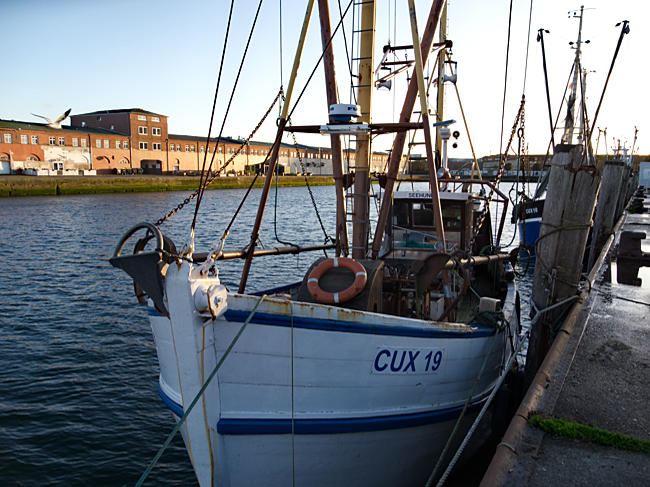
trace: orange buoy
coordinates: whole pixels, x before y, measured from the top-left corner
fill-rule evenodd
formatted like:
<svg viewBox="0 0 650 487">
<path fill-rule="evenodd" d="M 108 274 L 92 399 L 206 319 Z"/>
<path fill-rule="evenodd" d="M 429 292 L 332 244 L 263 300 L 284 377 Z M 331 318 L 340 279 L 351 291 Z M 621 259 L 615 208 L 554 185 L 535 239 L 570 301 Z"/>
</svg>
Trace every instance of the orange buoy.
<svg viewBox="0 0 650 487">
<path fill-rule="evenodd" d="M 346 302 L 358 295 L 362 291 L 366 284 L 367 280 L 367 272 L 363 265 L 357 261 L 353 259 L 345 257 L 337 257 L 324 260 L 314 268 L 308 276 L 307 287 L 310 294 L 319 302 L 325 304 L 337 304 Z M 320 287 L 319 282 L 320 278 L 327 272 L 336 267 L 343 267 L 352 271 L 355 275 L 355 280 L 349 287 L 341 291 L 332 293 L 325 291 Z"/>
</svg>

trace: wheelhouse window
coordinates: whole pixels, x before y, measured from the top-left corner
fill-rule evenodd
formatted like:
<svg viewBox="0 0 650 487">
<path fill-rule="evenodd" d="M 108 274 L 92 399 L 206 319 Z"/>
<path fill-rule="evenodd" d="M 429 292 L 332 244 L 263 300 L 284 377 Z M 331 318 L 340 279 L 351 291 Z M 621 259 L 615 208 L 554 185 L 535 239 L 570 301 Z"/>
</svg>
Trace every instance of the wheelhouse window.
<svg viewBox="0 0 650 487">
<path fill-rule="evenodd" d="M 416 227 L 420 227 L 433 228 L 433 207 L 432 203 L 416 202 L 412 204 L 413 226 Z"/>
</svg>

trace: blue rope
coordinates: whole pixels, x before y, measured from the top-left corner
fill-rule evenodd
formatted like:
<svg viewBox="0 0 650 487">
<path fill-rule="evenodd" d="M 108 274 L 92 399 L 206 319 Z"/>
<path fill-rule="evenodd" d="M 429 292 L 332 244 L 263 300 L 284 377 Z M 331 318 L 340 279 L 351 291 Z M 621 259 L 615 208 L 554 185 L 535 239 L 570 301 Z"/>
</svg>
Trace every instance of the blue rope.
<svg viewBox="0 0 650 487">
<path fill-rule="evenodd" d="M 176 424 L 159 450 L 147 468 L 140 477 L 135 487 L 140 487 L 151 472 L 170 443 L 185 421 L 189 414 L 201 397 L 211 381 L 214 377 L 238 340 L 246 327 L 256 312 L 259 306 L 267 296 L 265 293 L 257 302 L 254 307 L 218 363 L 192 401 L 189 406 L 180 419 Z"/>
</svg>

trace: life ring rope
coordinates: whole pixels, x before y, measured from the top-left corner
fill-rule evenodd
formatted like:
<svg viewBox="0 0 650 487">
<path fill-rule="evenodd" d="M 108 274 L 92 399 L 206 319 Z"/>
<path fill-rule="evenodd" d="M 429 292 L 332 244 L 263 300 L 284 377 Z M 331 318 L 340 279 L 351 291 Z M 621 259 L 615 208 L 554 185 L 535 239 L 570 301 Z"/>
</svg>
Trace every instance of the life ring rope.
<svg viewBox="0 0 650 487">
<path fill-rule="evenodd" d="M 363 265 L 359 262 L 353 259 L 345 257 L 336 257 L 327 259 L 317 265 L 310 273 L 307 280 L 307 287 L 310 294 L 313 297 L 319 302 L 325 304 L 338 304 L 346 302 L 358 295 L 362 291 L 366 284 L 367 280 L 367 272 Z M 352 271 L 355 276 L 354 282 L 346 289 L 336 292 L 332 292 L 324 291 L 320 286 L 319 281 L 322 276 L 334 267 L 343 267 Z"/>
</svg>

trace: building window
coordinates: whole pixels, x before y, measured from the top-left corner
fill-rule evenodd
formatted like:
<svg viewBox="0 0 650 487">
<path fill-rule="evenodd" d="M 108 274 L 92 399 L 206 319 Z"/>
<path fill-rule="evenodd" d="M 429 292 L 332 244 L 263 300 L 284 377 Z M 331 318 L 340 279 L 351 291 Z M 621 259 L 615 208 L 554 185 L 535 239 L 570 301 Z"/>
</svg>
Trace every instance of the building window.
<svg viewBox="0 0 650 487">
<path fill-rule="evenodd" d="M 152 127 L 152 135 L 157 136 L 161 136 L 161 128 L 157 127 Z"/>
<path fill-rule="evenodd" d="M 171 151 L 175 151 L 175 146 L 174 144 L 170 144 L 169 146 L 169 150 Z"/>
<path fill-rule="evenodd" d="M 39 144 L 39 137 L 36 135 L 32 135 L 31 138 L 31 143 L 34 144 Z"/>
<path fill-rule="evenodd" d="M 185 145 L 185 152 L 189 152 L 189 145 Z"/>
<path fill-rule="evenodd" d="M 22 144 L 28 144 L 28 136 L 23 134 L 21 134 L 21 139 L 20 137 L 21 143 Z"/>
<path fill-rule="evenodd" d="M 53 162 L 53 169 L 56 170 L 62 170 L 64 169 L 63 164 L 63 162 Z"/>
<path fill-rule="evenodd" d="M 49 137 L 49 145 L 56 145 L 56 137 Z"/>
<path fill-rule="evenodd" d="M 11 134 L 4 134 L 4 143 L 8 143 L 8 144 L 12 143 L 12 138 Z"/>
<path fill-rule="evenodd" d="M 124 149 L 128 149 L 129 147 L 129 145 L 128 141 L 124 140 L 126 141 L 123 141 L 123 147 Z"/>
<path fill-rule="evenodd" d="M 120 160 L 120 164 L 124 164 L 124 165 L 128 164 L 128 161 L 127 160 L 123 158 L 123 159 Z"/>
<path fill-rule="evenodd" d="M 200 148 L 200 152 L 202 153 L 205 152 L 205 146 L 201 146 Z"/>
<path fill-rule="evenodd" d="M 101 148 L 102 147 L 101 143 L 101 139 L 96 139 L 96 146 L 97 148 Z"/>
<path fill-rule="evenodd" d="M 145 126 L 139 126 L 138 129 L 138 133 L 141 135 L 147 135 L 148 133 L 148 128 Z"/>
<path fill-rule="evenodd" d="M 146 142 L 140 142 L 139 144 L 139 148 L 142 150 L 148 150 L 148 143 Z"/>
<path fill-rule="evenodd" d="M 117 149 L 121 149 L 121 140 L 120 142 L 119 140 L 115 142 L 116 147 Z"/>
<path fill-rule="evenodd" d="M 87 140 L 84 138 L 82 138 L 81 141 L 81 147 L 87 147 Z"/>
<path fill-rule="evenodd" d="M 151 119 L 152 122 L 160 122 L 160 118 L 158 117 L 152 116 Z"/>
<path fill-rule="evenodd" d="M 146 121 L 147 119 L 145 115 L 139 115 L 138 114 L 137 119 L 142 121 Z"/>
<path fill-rule="evenodd" d="M 162 150 L 162 144 L 160 143 L 153 143 L 152 146 L 153 150 Z"/>
<path fill-rule="evenodd" d="M 79 142 L 78 138 L 72 138 L 72 145 L 73 147 L 77 147 L 79 146 Z"/>
<path fill-rule="evenodd" d="M 109 147 L 110 149 L 110 144 L 109 140 L 105 139 L 104 140 L 104 148 L 108 149 Z"/>
<path fill-rule="evenodd" d="M 221 153 L 223 152 L 223 147 L 219 146 L 221 147 L 218 147 L 218 152 Z"/>
<path fill-rule="evenodd" d="M 65 146 L 65 137 L 59 137 L 58 140 L 60 146 Z"/>
<path fill-rule="evenodd" d="M 181 147 L 180 144 L 176 144 L 176 151 L 179 152 L 181 151 Z"/>
</svg>

